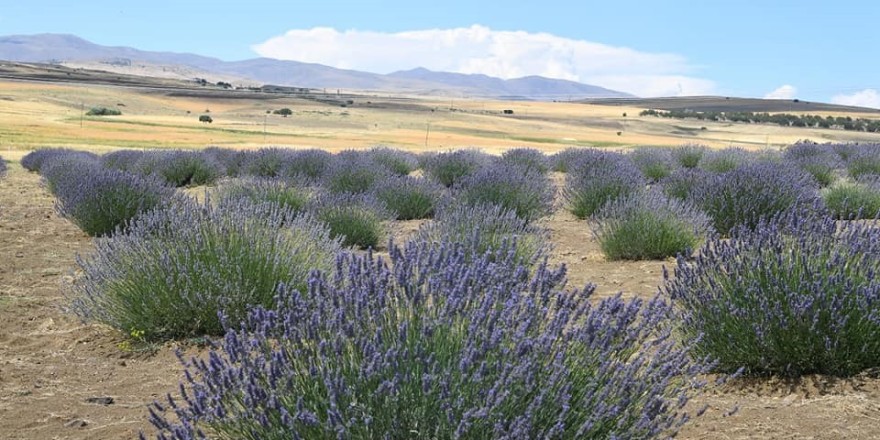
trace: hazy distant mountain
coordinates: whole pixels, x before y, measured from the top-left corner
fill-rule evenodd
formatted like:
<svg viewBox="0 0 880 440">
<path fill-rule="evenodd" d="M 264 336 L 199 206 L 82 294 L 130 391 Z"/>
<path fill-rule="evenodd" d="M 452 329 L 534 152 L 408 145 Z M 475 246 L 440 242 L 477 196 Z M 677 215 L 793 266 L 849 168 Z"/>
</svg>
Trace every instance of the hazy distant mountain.
<svg viewBox="0 0 880 440">
<path fill-rule="evenodd" d="M 534 99 L 568 99 L 583 96 L 589 96 L 593 98 L 616 98 L 635 97 L 628 94 L 591 85 L 571 81 L 532 76 L 506 80 L 481 74 L 464 74 L 432 71 L 424 68 L 418 68 L 410 70 L 394 72 L 386 76 L 411 79 L 444 84 L 456 87 L 462 87 L 477 90 L 493 90 L 499 96 L 514 98 L 526 97 Z"/>
<path fill-rule="evenodd" d="M 98 45 L 72 35 L 52 34 L 0 36 L 0 59 L 23 62 L 69 62 L 98 61 L 124 64 L 128 62 L 147 63 L 162 66 L 183 66 L 213 74 L 243 78 L 266 84 L 314 88 L 333 88 L 474 96 L 516 99 L 570 99 L 632 97 L 628 94 L 576 82 L 533 76 L 507 80 L 481 75 L 471 75 L 431 71 L 421 68 L 386 75 L 350 70 L 344 70 L 318 64 L 262 58 L 228 62 L 213 58 L 192 54 L 144 51 L 127 47 L 113 47 Z"/>
</svg>

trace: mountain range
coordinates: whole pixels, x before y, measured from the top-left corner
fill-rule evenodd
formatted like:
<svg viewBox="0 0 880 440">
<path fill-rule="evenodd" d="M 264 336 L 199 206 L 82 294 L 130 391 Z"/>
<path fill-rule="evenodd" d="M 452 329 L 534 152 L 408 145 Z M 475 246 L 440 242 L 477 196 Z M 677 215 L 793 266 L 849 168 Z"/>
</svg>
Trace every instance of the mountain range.
<svg viewBox="0 0 880 440">
<path fill-rule="evenodd" d="M 176 75 L 238 82 L 309 88 L 319 88 L 510 99 L 553 100 L 567 100 L 593 98 L 624 98 L 633 96 L 622 92 L 572 81 L 533 76 L 506 80 L 485 75 L 437 72 L 422 68 L 383 74 L 341 69 L 319 64 L 264 58 L 257 58 L 239 61 L 227 61 L 195 54 L 146 51 L 128 47 L 114 47 L 98 45 L 73 35 L 61 34 L 0 36 L 0 60 L 23 62 L 49 62 L 72 66 L 98 66 L 102 69 L 148 76 L 163 76 Z"/>
</svg>

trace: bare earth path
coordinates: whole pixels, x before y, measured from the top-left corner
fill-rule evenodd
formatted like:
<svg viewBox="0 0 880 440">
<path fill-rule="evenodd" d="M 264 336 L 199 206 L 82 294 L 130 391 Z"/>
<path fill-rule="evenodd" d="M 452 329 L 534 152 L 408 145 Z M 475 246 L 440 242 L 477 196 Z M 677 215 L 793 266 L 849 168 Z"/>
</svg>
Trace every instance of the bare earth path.
<svg viewBox="0 0 880 440">
<path fill-rule="evenodd" d="M 121 338 L 108 329 L 83 324 L 63 312 L 62 279 L 71 276 L 76 254 L 90 251 L 90 239 L 71 224 L 55 215 L 52 198 L 39 186 L 39 178 L 13 163 L 8 176 L 0 181 L 0 439 L 135 439 L 140 429 L 149 431 L 144 405 L 176 388 L 180 371 L 172 345 L 160 347 L 154 354 L 120 350 Z M 866 376 L 845 380 L 812 376 L 792 381 L 774 379 L 742 380 L 699 398 L 691 406 L 695 409 L 707 404 L 711 408 L 705 416 L 687 425 L 679 439 L 880 439 L 880 380 Z M 623 291 L 628 296 L 647 297 L 656 293 L 664 262 L 605 262 L 585 223 L 561 211 L 546 221 L 555 247 L 553 261 L 568 264 L 571 288 L 595 281 L 599 298 Z M 403 236 L 415 229 L 415 224 L 400 224 L 396 235 Z M 112 397 L 112 404 L 88 402 L 90 398 Z M 739 404 L 739 412 L 726 418 L 724 413 Z"/>
</svg>

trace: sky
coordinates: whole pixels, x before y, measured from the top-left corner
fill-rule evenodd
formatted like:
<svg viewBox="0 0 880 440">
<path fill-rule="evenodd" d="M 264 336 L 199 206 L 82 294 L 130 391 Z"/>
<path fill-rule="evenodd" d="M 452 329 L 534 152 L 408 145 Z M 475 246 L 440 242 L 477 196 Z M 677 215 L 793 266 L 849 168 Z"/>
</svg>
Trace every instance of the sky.
<svg viewBox="0 0 880 440">
<path fill-rule="evenodd" d="M 869 0 L 830 2 L 776 0 L 731 2 L 662 0 L 595 1 L 523 0 L 493 1 L 460 0 L 428 1 L 193 1 L 76 1 L 42 0 L 37 4 L 7 1 L 0 10 L 0 35 L 48 33 L 71 33 L 101 45 L 128 46 L 148 50 L 197 53 L 230 61 L 262 56 L 310 62 L 383 74 L 418 67 L 463 73 L 480 73 L 506 78 L 535 75 L 579 81 L 644 96 L 712 95 L 785 98 L 880 107 L 880 32 L 876 32 L 880 11 L 880 2 Z"/>
</svg>

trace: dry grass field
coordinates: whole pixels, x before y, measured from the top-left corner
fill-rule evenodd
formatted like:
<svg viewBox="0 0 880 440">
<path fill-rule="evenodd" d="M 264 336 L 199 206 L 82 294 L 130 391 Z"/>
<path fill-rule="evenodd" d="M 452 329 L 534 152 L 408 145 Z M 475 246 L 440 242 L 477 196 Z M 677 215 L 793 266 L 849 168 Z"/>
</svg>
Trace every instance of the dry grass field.
<svg viewBox="0 0 880 440">
<path fill-rule="evenodd" d="M 800 139 L 880 141 L 880 136 L 840 131 L 638 118 L 640 109 L 567 103 L 476 101 L 405 97 L 360 96 L 348 107 L 295 98 L 173 97 L 162 91 L 120 87 L 0 81 L 0 156 L 11 162 L 8 176 L 0 181 L 0 339 L 0 439 L 132 439 L 148 427 L 146 404 L 175 390 L 182 371 L 173 353 L 177 347 L 195 355 L 204 349 L 197 346 L 169 344 L 145 351 L 123 349 L 121 335 L 100 326 L 84 325 L 63 311 L 66 302 L 60 285 L 72 274 L 76 255 L 90 252 L 92 240 L 73 225 L 55 214 L 52 196 L 40 185 L 39 177 L 16 164 L 27 151 L 40 146 L 66 146 L 100 152 L 123 147 L 199 148 L 208 145 L 247 148 L 275 145 L 322 148 L 332 151 L 384 144 L 417 152 L 474 146 L 495 153 L 514 146 L 532 146 L 550 153 L 578 144 L 622 148 L 634 145 L 674 145 L 696 142 L 713 146 L 778 147 Z M 866 375 L 844 380 L 810 375 L 797 380 L 761 379 L 737 380 L 698 398 L 692 406 L 710 405 L 707 414 L 686 426 L 679 439 L 880 439 L 880 379 Z M 571 286 L 596 282 L 599 297 L 622 293 L 627 296 L 651 297 L 662 281 L 662 268 L 671 261 L 606 262 L 585 223 L 561 210 L 544 221 L 551 232 L 554 262 L 567 264 Z M 120 108 L 124 115 L 112 117 L 80 117 L 82 105 Z M 418 227 L 416 222 L 398 222 L 392 234 L 401 239 Z M 295 115 L 285 118 L 265 111 L 289 107 Z M 209 108 L 214 123 L 205 125 L 197 120 Z M 89 402 L 93 397 L 113 397 L 111 404 Z M 513 109 L 514 115 L 501 115 L 503 109 Z M 739 410 L 731 416 L 724 415 L 736 406 Z"/>
</svg>

